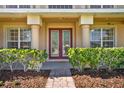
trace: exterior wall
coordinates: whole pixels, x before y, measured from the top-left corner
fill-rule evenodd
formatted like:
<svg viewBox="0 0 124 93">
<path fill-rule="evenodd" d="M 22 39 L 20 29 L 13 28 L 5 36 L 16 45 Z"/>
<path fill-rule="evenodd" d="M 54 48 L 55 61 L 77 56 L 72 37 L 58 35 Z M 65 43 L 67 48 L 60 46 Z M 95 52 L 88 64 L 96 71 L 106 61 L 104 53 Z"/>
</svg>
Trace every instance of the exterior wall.
<svg viewBox="0 0 124 93">
<path fill-rule="evenodd" d="M 3 22 L 1 23 L 0 21 L 0 48 L 5 48 L 7 46 L 6 43 L 6 32 L 7 30 L 5 29 L 12 27 L 21 27 L 32 28 L 30 26 L 25 23 L 27 22 L 18 22 L 18 19 L 17 22 Z"/>
<path fill-rule="evenodd" d="M 124 24 L 122 25 L 118 25 L 117 28 L 117 32 L 118 30 L 117 35 L 117 47 L 124 47 Z"/>
<path fill-rule="evenodd" d="M 56 22 L 52 20 L 57 20 L 55 19 L 50 20 L 52 19 L 45 19 L 44 18 L 43 23 L 40 30 L 40 37 L 39 35 L 40 39 L 39 37 L 40 41 L 39 39 L 40 46 L 40 49 L 46 49 L 48 53 L 49 45 L 48 47 L 49 43 L 49 28 L 72 28 L 72 37 L 73 41 L 72 39 L 73 45 L 73 47 L 81 47 L 81 43 L 82 39 L 81 41 L 81 35 L 80 26 L 78 21 L 75 21 L 71 22 L 71 20 L 68 20 L 68 22 L 64 21 L 66 22 L 62 21 L 64 22 L 56 21 Z"/>
<path fill-rule="evenodd" d="M 81 35 L 82 31 L 81 33 L 81 28 L 78 21 L 76 23 L 76 47 L 82 47 L 82 33 Z"/>
<path fill-rule="evenodd" d="M 57 19 L 57 20 L 54 18 L 44 18 L 42 24 L 42 26 L 40 26 L 39 37 L 39 49 L 46 49 L 48 53 L 49 45 L 48 47 L 49 43 L 49 28 L 72 28 L 73 46 L 74 47 L 82 47 L 82 35 L 81 28 L 79 24 L 79 21 L 76 19 L 75 18 L 69 19 L 65 20 L 67 19 Z M 108 25 L 108 22 L 106 21 L 101 22 L 99 21 L 94 21 L 96 22 L 92 25 L 90 25 L 90 28 L 97 27 L 114 27 L 115 29 L 116 34 L 115 32 L 116 46 L 118 47 L 124 47 L 124 24 L 121 22 L 120 21 L 116 22 L 110 22 L 112 23 Z M 6 27 L 26 27 L 31 28 L 31 27 L 29 24 L 28 26 L 25 19 L 23 22 L 19 22 L 15 20 L 14 22 L 0 22 L 0 48 L 7 47 L 5 46 L 6 44 L 6 36 L 5 38 Z"/>
<path fill-rule="evenodd" d="M 3 46 L 3 37 L 4 39 L 3 34 L 3 27 L 4 26 L 0 25 L 0 48 L 3 48 L 4 44 Z"/>
<path fill-rule="evenodd" d="M 121 22 L 116 22 L 118 21 L 114 22 L 116 21 L 112 22 L 109 23 L 112 23 L 108 25 L 108 24 L 107 20 L 106 22 L 94 22 L 96 23 L 92 25 L 91 28 L 96 27 L 113 27 L 115 30 L 115 47 L 124 47 L 124 24 Z"/>
<path fill-rule="evenodd" d="M 46 39 L 46 35 L 45 31 L 46 33 L 45 26 L 46 26 L 45 22 L 43 22 L 41 28 L 40 26 L 39 37 L 39 48 L 42 49 L 46 49 L 46 42 L 47 44 Z"/>
<path fill-rule="evenodd" d="M 52 20 L 50 19 L 46 19 L 45 24 L 45 26 L 43 26 L 43 30 L 45 27 L 45 33 L 43 32 L 45 35 L 44 34 L 45 39 L 44 37 L 45 40 L 43 42 L 44 45 L 45 43 L 45 46 L 42 45 L 41 43 L 40 45 L 45 48 L 43 49 L 46 49 L 48 53 L 49 51 L 49 28 L 72 28 L 72 46 L 75 47 L 76 47 L 76 22 L 70 20 L 69 19 L 67 23 L 67 21 L 63 21 L 57 20 L 59 21 L 53 21 L 53 18 Z M 54 20 L 56 20 L 55 18 Z"/>
</svg>

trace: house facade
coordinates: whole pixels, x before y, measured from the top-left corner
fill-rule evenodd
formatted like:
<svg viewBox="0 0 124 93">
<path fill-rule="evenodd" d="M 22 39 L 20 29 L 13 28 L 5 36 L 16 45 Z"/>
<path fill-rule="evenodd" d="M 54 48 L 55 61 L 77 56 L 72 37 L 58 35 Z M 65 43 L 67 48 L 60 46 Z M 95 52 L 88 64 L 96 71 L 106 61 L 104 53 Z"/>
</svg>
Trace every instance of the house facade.
<svg viewBox="0 0 124 93">
<path fill-rule="evenodd" d="M 124 47 L 124 5 L 0 5 L 0 48 L 25 48 L 40 49 L 44 50 L 45 49 L 49 55 L 48 61 L 49 60 L 66 60 L 67 58 L 66 54 L 67 48 L 72 47 L 120 47 Z"/>
</svg>

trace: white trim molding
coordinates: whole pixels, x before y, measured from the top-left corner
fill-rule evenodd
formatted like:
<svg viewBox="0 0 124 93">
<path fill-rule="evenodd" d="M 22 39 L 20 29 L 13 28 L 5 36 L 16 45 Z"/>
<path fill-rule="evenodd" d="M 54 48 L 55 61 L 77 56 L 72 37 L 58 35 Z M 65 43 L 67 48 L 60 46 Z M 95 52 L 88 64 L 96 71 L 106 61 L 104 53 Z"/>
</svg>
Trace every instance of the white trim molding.
<svg viewBox="0 0 124 93">
<path fill-rule="evenodd" d="M 92 28 L 90 29 L 97 28 L 101 28 L 99 29 L 108 28 L 113 28 L 114 32 L 114 46 L 112 47 L 117 47 L 117 26 L 115 25 L 95 25 L 90 27 Z"/>
<path fill-rule="evenodd" d="M 4 35 L 3 40 L 3 47 L 6 48 L 7 48 L 7 33 L 8 29 L 13 29 L 11 28 L 17 29 L 20 33 L 20 28 L 30 29 L 28 26 L 24 25 L 4 25 L 3 28 L 3 37 Z M 17 47 L 20 48 L 20 45 Z M 18 38 L 19 38 L 19 37 L 18 36 Z M 32 41 L 31 40 L 31 42 L 32 42 Z"/>
</svg>

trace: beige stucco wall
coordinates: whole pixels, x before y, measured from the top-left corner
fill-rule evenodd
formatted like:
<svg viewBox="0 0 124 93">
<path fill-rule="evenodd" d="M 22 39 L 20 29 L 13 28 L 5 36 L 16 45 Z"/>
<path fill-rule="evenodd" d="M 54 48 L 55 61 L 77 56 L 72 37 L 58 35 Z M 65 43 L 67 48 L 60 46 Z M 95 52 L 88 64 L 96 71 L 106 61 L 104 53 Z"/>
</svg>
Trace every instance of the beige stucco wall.
<svg viewBox="0 0 124 93">
<path fill-rule="evenodd" d="M 124 47 L 124 26 L 123 22 L 119 22 L 118 20 L 118 22 L 114 21 L 108 22 L 110 23 L 109 25 L 107 21 L 105 22 L 95 22 L 91 27 L 91 28 L 96 27 L 110 27 L 114 28 L 115 32 L 114 35 L 115 33 L 115 47 Z"/>
<path fill-rule="evenodd" d="M 29 24 L 28 26 L 26 23 L 26 21 L 22 22 L 18 22 L 18 19 L 17 22 L 0 22 L 0 48 L 2 48 L 6 47 L 6 34 L 7 28 L 16 27 L 22 27 L 31 28 Z"/>
<path fill-rule="evenodd" d="M 81 28 L 79 24 L 79 20 L 74 18 L 70 19 L 60 19 L 52 18 L 48 19 L 50 18 L 44 18 L 46 19 L 43 18 L 42 26 L 40 26 L 39 37 L 39 48 L 42 49 L 46 49 L 48 52 L 49 46 L 48 47 L 49 41 L 49 28 L 72 28 L 73 42 L 73 47 L 82 47 L 82 35 Z M 124 47 L 124 24 L 121 22 L 110 22 L 113 24 L 109 25 L 108 26 L 107 22 L 98 22 L 94 21 L 96 22 L 92 25 L 90 25 L 90 28 L 95 27 L 114 27 L 116 32 L 116 36 L 115 34 L 117 46 L 118 47 Z M 27 25 L 26 20 L 23 22 L 18 22 L 18 19 L 16 23 L 16 21 L 12 22 L 0 22 L 0 48 L 5 47 L 5 28 L 8 27 L 26 27 L 31 28 L 31 25 Z"/>
<path fill-rule="evenodd" d="M 45 25 L 46 25 L 44 21 L 41 27 L 40 25 L 39 38 L 39 48 L 44 50 L 45 48 L 46 50 L 46 42 L 47 44 L 46 39 L 46 35 L 45 31 L 46 33 L 45 29 Z"/>
<path fill-rule="evenodd" d="M 124 24 L 122 25 L 117 25 L 117 46 L 120 47 L 124 47 Z"/>
<path fill-rule="evenodd" d="M 82 47 L 82 33 L 81 28 L 78 21 L 76 23 L 76 47 Z"/>
<path fill-rule="evenodd" d="M 67 19 L 62 20 L 58 20 L 54 18 L 53 19 L 49 19 L 45 18 L 44 20 L 43 18 L 43 22 L 42 25 L 40 29 L 40 33 L 39 36 L 40 34 L 39 38 L 40 40 L 39 41 L 40 45 L 39 43 L 40 47 L 40 49 L 46 49 L 48 53 L 49 51 L 49 28 L 72 28 L 72 37 L 73 47 L 81 47 L 82 43 L 81 45 L 82 40 L 81 37 L 82 36 L 80 27 L 79 22 L 80 21 L 73 19 L 75 20 L 71 19 L 65 20 Z"/>
<path fill-rule="evenodd" d="M 0 48 L 3 48 L 3 27 L 4 26 L 0 25 Z"/>
<path fill-rule="evenodd" d="M 49 28 L 72 28 L 72 37 L 73 41 L 72 39 L 73 45 L 73 47 L 81 47 L 81 41 L 82 43 L 81 34 L 82 36 L 80 26 L 78 20 L 68 20 L 68 23 L 65 19 L 65 22 L 64 20 L 62 21 L 58 20 L 58 21 L 55 19 L 43 19 L 43 23 L 40 29 L 40 33 L 39 36 L 40 34 L 39 38 L 40 40 L 39 41 L 40 49 L 46 49 L 48 53 L 49 51 Z"/>
<path fill-rule="evenodd" d="M 42 29 L 42 30 L 40 34 L 40 36 L 41 34 L 40 39 L 42 38 L 41 42 L 42 40 L 42 45 L 40 41 L 40 48 L 42 49 L 46 49 L 48 53 L 49 51 L 49 28 L 72 28 L 72 43 L 73 41 L 72 46 L 75 47 L 76 47 L 76 35 L 77 37 L 76 33 L 77 35 L 76 30 L 77 27 L 76 26 L 76 21 L 68 20 L 68 23 L 66 20 L 64 23 L 64 20 L 60 21 L 62 20 L 58 20 L 54 19 L 55 20 L 57 21 L 53 21 L 53 19 L 51 21 L 51 19 L 47 19 L 43 21 L 44 26 L 43 24 Z"/>
</svg>

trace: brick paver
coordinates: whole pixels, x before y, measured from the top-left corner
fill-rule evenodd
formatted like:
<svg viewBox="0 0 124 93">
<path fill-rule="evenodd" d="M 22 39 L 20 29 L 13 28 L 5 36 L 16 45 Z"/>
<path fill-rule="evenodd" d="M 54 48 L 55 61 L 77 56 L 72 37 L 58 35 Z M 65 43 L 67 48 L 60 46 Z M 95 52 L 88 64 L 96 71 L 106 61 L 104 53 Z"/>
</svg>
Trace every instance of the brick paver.
<svg viewBox="0 0 124 93">
<path fill-rule="evenodd" d="M 69 69 L 55 69 L 53 70 L 52 70 L 49 76 L 46 86 L 46 88 L 75 88 L 75 85 L 73 79 L 71 75 L 71 73 Z"/>
</svg>

